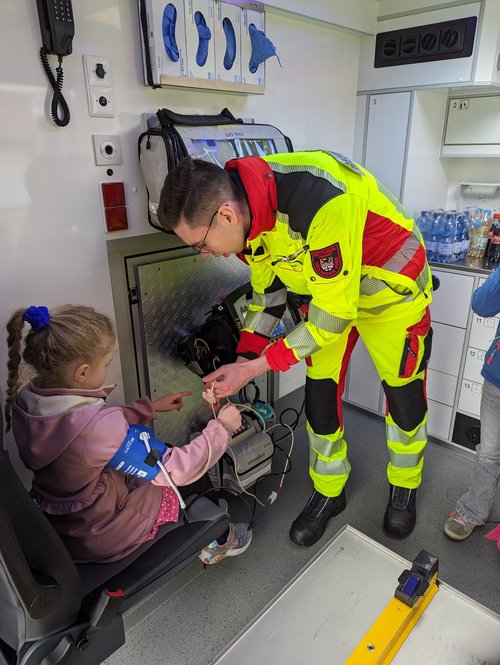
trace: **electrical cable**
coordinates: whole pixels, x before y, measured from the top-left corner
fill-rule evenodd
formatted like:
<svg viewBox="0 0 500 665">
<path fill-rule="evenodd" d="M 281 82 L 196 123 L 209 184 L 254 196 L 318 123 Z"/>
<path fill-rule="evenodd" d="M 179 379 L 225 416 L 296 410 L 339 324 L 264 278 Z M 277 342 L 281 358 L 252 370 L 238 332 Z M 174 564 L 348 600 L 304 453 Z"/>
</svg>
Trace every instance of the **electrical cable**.
<svg viewBox="0 0 500 665">
<path fill-rule="evenodd" d="M 48 59 L 48 51 L 43 45 L 40 50 L 40 56 L 43 68 L 53 91 L 53 96 L 51 102 L 51 114 L 53 122 L 58 126 L 63 127 L 68 125 L 70 121 L 70 111 L 67 103 L 62 93 L 63 79 L 62 56 L 58 56 L 58 67 L 56 67 L 56 76 L 55 78 L 50 66 Z M 61 118 L 59 115 L 59 106 L 62 112 Z"/>
</svg>

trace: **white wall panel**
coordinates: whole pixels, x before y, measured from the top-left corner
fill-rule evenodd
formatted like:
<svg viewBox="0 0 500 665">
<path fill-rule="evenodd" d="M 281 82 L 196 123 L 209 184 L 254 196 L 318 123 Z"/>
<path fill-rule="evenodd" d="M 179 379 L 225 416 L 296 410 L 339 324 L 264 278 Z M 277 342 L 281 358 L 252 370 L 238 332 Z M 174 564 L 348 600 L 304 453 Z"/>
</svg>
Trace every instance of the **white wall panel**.
<svg viewBox="0 0 500 665">
<path fill-rule="evenodd" d="M 292 139 L 295 149 L 327 148 L 351 155 L 353 146 L 359 37 L 312 22 L 304 22 L 284 13 L 268 13 L 267 32 L 279 51 L 282 69 L 274 57 L 267 62 L 267 88 L 264 96 L 250 96 L 181 89 L 149 89 L 144 87 L 136 1 L 100 0 L 74 1 L 75 36 L 72 55 L 64 59 L 64 93 L 72 113 L 69 127 L 57 129 L 47 117 L 48 85 L 38 57 L 41 40 L 34 0 L 19 0 L 0 4 L 0 142 L 2 158 L 0 164 L 0 277 L 2 285 L 1 328 L 5 331 L 5 323 L 14 309 L 35 304 L 52 306 L 66 302 L 88 303 L 114 317 L 103 217 L 99 193 L 100 181 L 124 181 L 130 230 L 112 236 L 129 238 L 153 232 L 146 220 L 146 196 L 137 161 L 137 138 L 141 129 L 140 114 L 167 107 L 182 113 L 216 113 L 226 106 L 236 115 L 276 125 Z M 109 57 L 112 67 L 116 118 L 89 117 L 82 59 L 83 54 Z M 114 177 L 107 178 L 104 167 L 95 167 L 92 143 L 93 133 L 120 136 L 124 164 L 114 167 Z M 108 378 L 120 385 L 113 398 L 115 402 L 123 399 L 118 353 Z M 6 343 L 0 345 L 0 385 L 6 386 Z"/>
</svg>

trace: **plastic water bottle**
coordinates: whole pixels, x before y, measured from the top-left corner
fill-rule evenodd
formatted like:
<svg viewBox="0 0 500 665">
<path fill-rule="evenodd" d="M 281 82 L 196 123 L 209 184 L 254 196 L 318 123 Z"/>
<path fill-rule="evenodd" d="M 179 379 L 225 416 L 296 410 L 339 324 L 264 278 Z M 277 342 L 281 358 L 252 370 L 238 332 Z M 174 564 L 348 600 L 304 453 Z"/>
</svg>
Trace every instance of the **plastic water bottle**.
<svg viewBox="0 0 500 665">
<path fill-rule="evenodd" d="M 471 223 L 469 210 L 466 210 L 462 213 L 463 217 L 463 231 L 460 258 L 463 260 L 467 254 L 469 248 L 470 240 L 470 227 Z"/>
<path fill-rule="evenodd" d="M 479 258 L 483 256 L 487 241 L 487 236 L 484 240 L 484 246 L 483 244 L 482 229 L 481 231 L 482 224 L 483 210 L 480 208 L 471 209 L 471 216 L 470 239 L 469 249 L 467 253 L 467 257 L 472 258 Z"/>
<path fill-rule="evenodd" d="M 430 211 L 429 218 L 429 226 L 428 237 L 426 241 L 426 252 L 428 261 L 438 261 L 438 247 L 440 235 L 440 225 L 441 219 L 438 211 Z"/>
<path fill-rule="evenodd" d="M 416 222 L 417 225 L 420 231 L 425 245 L 429 236 L 430 226 L 430 221 L 429 212 L 422 210 Z"/>
<path fill-rule="evenodd" d="M 456 214 L 456 226 L 455 239 L 453 253 L 453 261 L 455 262 L 461 260 L 462 245 L 465 225 L 464 214 L 460 212 Z"/>
<path fill-rule="evenodd" d="M 451 263 L 453 260 L 456 232 L 456 214 L 452 212 L 448 212 L 442 217 L 441 236 L 439 240 L 438 250 L 439 256 L 438 261 L 442 263 Z"/>
</svg>

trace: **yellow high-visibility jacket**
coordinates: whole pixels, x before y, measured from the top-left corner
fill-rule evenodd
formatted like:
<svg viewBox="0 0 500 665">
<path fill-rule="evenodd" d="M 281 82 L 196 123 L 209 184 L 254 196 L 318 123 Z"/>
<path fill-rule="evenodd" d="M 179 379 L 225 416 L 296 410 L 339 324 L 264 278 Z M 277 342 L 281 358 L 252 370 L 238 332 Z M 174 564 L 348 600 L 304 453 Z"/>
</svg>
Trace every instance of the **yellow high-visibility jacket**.
<svg viewBox="0 0 500 665">
<path fill-rule="evenodd" d="M 272 369 L 283 370 L 333 341 L 354 319 L 381 315 L 399 317 L 403 308 L 411 312 L 430 304 L 432 296 L 431 276 L 421 235 L 417 226 L 395 197 L 365 169 L 342 155 L 325 151 L 310 151 L 244 158 L 228 162 L 225 167 L 241 182 L 246 193 L 252 216 L 252 225 L 242 257 L 249 263 L 252 275 L 253 299 L 246 316 L 238 351 L 242 355 L 260 354 L 268 343 L 273 330 L 285 310 L 287 288 L 296 293 L 312 296 L 307 319 L 265 351 Z"/>
</svg>

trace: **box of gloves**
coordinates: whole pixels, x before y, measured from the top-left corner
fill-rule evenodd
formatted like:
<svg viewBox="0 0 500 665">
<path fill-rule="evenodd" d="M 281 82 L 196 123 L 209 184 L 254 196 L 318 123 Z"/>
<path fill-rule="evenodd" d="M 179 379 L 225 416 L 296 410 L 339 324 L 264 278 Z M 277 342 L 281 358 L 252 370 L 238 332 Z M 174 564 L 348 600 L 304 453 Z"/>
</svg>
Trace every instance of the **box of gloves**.
<svg viewBox="0 0 500 665">
<path fill-rule="evenodd" d="M 187 51 L 187 77 L 211 80 L 215 80 L 215 59 L 214 36 L 214 0 L 185 0 L 186 39 Z"/>
<path fill-rule="evenodd" d="M 215 0 L 214 28 L 215 62 L 215 72 L 217 81 L 229 81 L 235 83 L 241 83 L 241 34 L 242 12 L 241 7 L 227 2 L 223 0 Z"/>
<path fill-rule="evenodd" d="M 241 56 L 242 80 L 243 83 L 265 87 L 265 62 L 263 61 L 258 64 L 259 48 L 259 33 L 265 33 L 265 14 L 264 10 L 258 11 L 247 9 L 242 9 L 242 24 L 241 31 L 242 35 Z"/>
<path fill-rule="evenodd" d="M 147 43 L 143 47 L 149 49 L 149 67 L 153 85 L 160 85 L 162 76 L 172 77 L 187 76 L 186 59 L 186 37 L 184 0 L 172 0 L 168 3 L 158 0 L 147 0 L 143 5 L 147 28 Z M 148 65 L 145 58 L 145 67 Z"/>
</svg>

